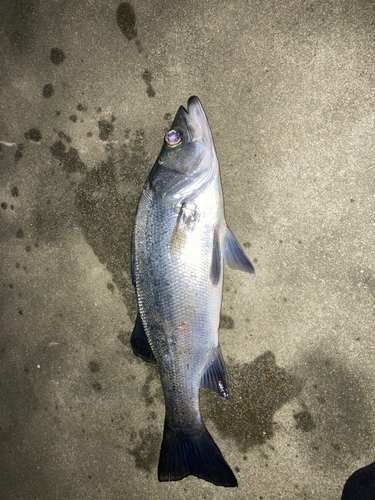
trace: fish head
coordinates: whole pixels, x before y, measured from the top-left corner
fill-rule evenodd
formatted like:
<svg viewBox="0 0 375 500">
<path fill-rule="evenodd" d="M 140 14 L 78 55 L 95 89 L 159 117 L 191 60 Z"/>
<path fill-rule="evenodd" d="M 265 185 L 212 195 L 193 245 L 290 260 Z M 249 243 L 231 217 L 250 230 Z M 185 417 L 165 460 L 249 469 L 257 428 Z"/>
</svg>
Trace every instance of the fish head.
<svg viewBox="0 0 375 500">
<path fill-rule="evenodd" d="M 161 200 L 175 207 L 192 198 L 202 191 L 218 172 L 218 164 L 211 132 L 207 119 L 200 101 L 195 95 L 188 100 L 187 110 L 182 106 L 178 109 L 170 130 L 166 133 L 160 154 L 150 174 L 149 181 L 150 186 Z"/>
</svg>

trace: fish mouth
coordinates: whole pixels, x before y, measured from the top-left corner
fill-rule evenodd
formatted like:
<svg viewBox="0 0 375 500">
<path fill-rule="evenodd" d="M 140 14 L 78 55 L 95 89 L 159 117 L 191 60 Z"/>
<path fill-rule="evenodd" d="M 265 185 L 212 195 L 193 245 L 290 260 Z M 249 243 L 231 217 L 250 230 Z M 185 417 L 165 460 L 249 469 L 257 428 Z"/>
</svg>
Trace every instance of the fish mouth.
<svg viewBox="0 0 375 500">
<path fill-rule="evenodd" d="M 186 110 L 184 106 L 180 106 L 179 112 L 180 116 L 184 121 L 186 125 L 190 141 L 201 141 L 207 146 L 212 146 L 212 137 L 211 132 L 206 115 L 200 102 L 199 98 L 195 96 L 191 96 L 188 101 Z"/>
<path fill-rule="evenodd" d="M 205 127 L 209 129 L 209 127 L 207 119 L 202 106 L 198 97 L 194 96 L 191 96 L 188 101 L 188 110 L 189 116 L 199 127 L 203 129 Z"/>
</svg>

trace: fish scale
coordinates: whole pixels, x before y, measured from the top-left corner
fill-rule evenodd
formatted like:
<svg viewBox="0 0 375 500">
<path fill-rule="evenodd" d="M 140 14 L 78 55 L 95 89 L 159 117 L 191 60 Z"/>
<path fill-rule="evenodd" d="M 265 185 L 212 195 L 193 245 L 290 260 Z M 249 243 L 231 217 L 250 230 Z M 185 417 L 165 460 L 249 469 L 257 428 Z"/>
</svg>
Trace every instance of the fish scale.
<svg viewBox="0 0 375 500">
<path fill-rule="evenodd" d="M 135 249 L 135 259 L 137 290 L 140 313 L 147 337 L 157 360 L 161 373 L 172 371 L 177 376 L 171 380 L 181 391 L 171 393 L 168 403 L 175 407 L 181 408 L 181 394 L 190 399 L 194 408 L 198 408 L 198 396 L 200 380 L 211 353 L 206 347 L 214 348 L 217 343 L 213 337 L 219 325 L 218 302 L 220 307 L 222 285 L 217 287 L 216 293 L 210 294 L 211 285 L 209 279 L 209 272 L 211 260 L 211 252 L 206 252 L 205 247 L 212 249 L 212 231 L 208 233 L 200 227 L 194 228 L 187 237 L 193 240 L 199 250 L 193 261 L 184 251 L 177 259 L 169 259 L 169 244 L 178 214 L 163 205 L 146 185 L 139 207 L 139 214 L 135 230 L 135 239 L 141 243 Z M 203 192 L 197 200 L 198 208 L 201 201 L 211 198 L 210 193 Z M 211 219 L 216 222 L 215 214 L 210 205 Z M 163 382 L 166 389 L 171 382 L 169 377 Z M 162 329 L 163 335 L 156 338 L 154 333 Z M 186 415 L 180 411 L 181 421 L 186 422 Z M 147 213 L 147 218 L 142 217 L 142 213 Z M 187 365 L 189 365 L 189 377 L 187 373 Z M 138 224 L 138 220 L 146 222 Z M 206 240 L 202 246 L 202 238 Z M 149 318 L 154 318 L 152 324 Z"/>
<path fill-rule="evenodd" d="M 228 387 L 225 367 L 218 342 L 218 333 L 223 281 L 223 260 L 229 267 L 254 274 L 254 268 L 225 223 L 222 192 L 218 164 L 210 129 L 199 99 L 193 96 L 188 100 L 188 111 L 181 106 L 177 113 L 171 129 L 166 135 L 162 150 L 144 186 L 138 207 L 132 243 L 132 278 L 136 289 L 139 311 L 131 339 L 133 352 L 147 361 L 157 361 L 165 402 L 165 423 L 158 470 L 159 481 L 178 480 L 191 474 L 221 486 L 237 486 L 236 478 L 203 423 L 199 409 L 199 388 L 208 388 L 224 399 L 228 399 Z"/>
</svg>

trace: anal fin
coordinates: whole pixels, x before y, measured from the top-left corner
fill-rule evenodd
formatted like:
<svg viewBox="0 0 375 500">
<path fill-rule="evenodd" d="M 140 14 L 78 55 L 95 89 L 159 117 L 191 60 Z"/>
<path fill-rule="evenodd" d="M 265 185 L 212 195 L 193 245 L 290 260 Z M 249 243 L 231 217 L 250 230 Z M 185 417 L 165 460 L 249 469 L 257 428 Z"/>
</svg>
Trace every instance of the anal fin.
<svg viewBox="0 0 375 500">
<path fill-rule="evenodd" d="M 209 389 L 216 393 L 220 397 L 228 401 L 229 397 L 228 383 L 225 365 L 222 355 L 221 350 L 219 345 L 216 349 L 214 354 L 210 363 L 207 367 L 202 377 L 200 387 Z"/>
<path fill-rule="evenodd" d="M 156 363 L 156 360 L 149 343 L 145 332 L 139 312 L 138 312 L 133 330 L 130 341 L 133 351 L 135 355 L 141 357 L 144 361 L 148 362 L 152 362 Z"/>
</svg>

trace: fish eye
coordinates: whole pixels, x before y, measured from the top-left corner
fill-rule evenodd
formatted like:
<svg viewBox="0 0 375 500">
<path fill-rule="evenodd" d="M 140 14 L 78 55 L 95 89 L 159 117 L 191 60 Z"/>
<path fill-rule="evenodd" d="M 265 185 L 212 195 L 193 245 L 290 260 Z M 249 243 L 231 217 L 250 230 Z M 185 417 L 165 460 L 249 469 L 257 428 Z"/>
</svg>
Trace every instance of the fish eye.
<svg viewBox="0 0 375 500">
<path fill-rule="evenodd" d="M 169 146 L 173 147 L 178 145 L 182 141 L 182 137 L 180 133 L 175 130 L 169 130 L 165 136 L 165 141 Z"/>
</svg>

